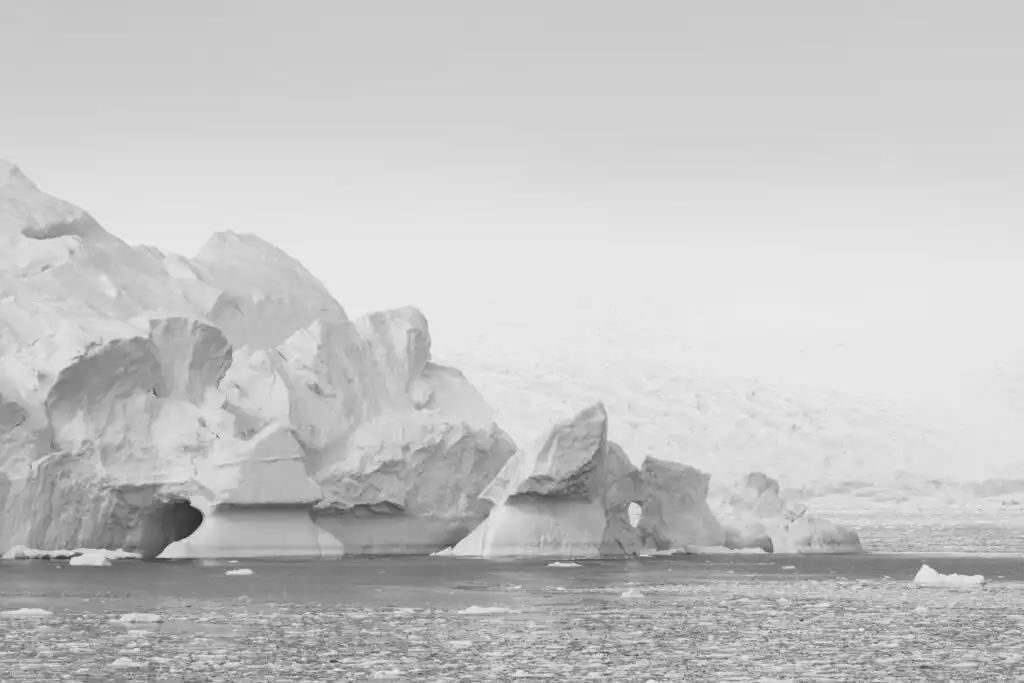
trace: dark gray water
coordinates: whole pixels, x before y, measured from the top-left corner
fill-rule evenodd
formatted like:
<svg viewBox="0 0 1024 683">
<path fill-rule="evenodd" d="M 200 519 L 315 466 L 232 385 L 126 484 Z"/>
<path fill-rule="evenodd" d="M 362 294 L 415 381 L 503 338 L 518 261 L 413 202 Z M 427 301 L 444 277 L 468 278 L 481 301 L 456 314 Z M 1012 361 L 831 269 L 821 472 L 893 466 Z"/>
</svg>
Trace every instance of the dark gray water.
<svg viewBox="0 0 1024 683">
<path fill-rule="evenodd" d="M 533 596 L 619 585 L 688 585 L 720 580 L 779 582 L 838 579 L 911 580 L 924 561 L 942 573 L 983 574 L 991 581 L 1024 582 L 1024 558 L 1015 555 L 995 556 L 953 556 L 906 554 L 866 554 L 862 555 L 696 555 L 632 559 L 578 560 L 579 567 L 549 567 L 550 560 L 502 561 L 424 557 L 349 558 L 333 561 L 244 561 L 239 563 L 184 561 L 120 561 L 106 568 L 70 567 L 65 561 L 0 561 L 0 609 L 25 602 L 79 602 L 83 599 L 106 606 L 109 601 L 129 603 L 140 609 L 150 609 L 167 600 L 230 600 L 247 597 L 266 602 L 359 606 L 448 607 L 487 600 L 487 594 L 507 594 L 511 588 Z M 225 576 L 227 569 L 251 568 L 253 576 Z"/>
<path fill-rule="evenodd" d="M 692 681 L 1017 680 L 1024 676 L 1020 644 L 1024 619 L 1024 559 L 1020 556 L 929 556 L 905 554 L 867 554 L 854 556 L 686 556 L 580 561 L 578 567 L 551 567 L 541 559 L 503 562 L 426 557 L 356 558 L 320 562 L 248 561 L 237 563 L 123 561 L 106 568 L 72 567 L 63 562 L 31 561 L 0 562 L 0 611 L 37 606 L 52 615 L 0 618 L 0 673 L 0 679 L 33 681 L 294 682 L 385 680 L 476 683 L 519 680 Z M 943 573 L 983 574 L 991 581 L 982 591 L 916 590 L 908 584 L 924 561 Z M 164 621 L 154 624 L 119 624 L 120 615 L 132 612 L 157 613 Z M 252 576 L 225 576 L 226 569 L 251 568 Z M 491 610 L 483 613 L 465 610 L 473 605 Z"/>
</svg>

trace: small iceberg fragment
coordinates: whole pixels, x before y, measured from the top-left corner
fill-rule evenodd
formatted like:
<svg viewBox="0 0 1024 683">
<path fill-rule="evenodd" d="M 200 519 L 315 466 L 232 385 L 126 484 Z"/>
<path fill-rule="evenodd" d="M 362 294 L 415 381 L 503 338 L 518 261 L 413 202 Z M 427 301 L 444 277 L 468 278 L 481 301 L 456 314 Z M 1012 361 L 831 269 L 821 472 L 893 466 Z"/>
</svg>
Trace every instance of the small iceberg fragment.
<svg viewBox="0 0 1024 683">
<path fill-rule="evenodd" d="M 112 662 L 110 665 L 112 668 L 125 669 L 145 668 L 147 664 L 136 661 L 126 657 L 120 657 Z"/>
<path fill-rule="evenodd" d="M 981 587 L 986 583 L 985 577 L 981 575 L 941 574 L 924 563 L 911 583 L 918 587 L 958 588 Z"/>
<path fill-rule="evenodd" d="M 112 562 L 106 555 L 97 553 L 89 553 L 72 557 L 69 562 L 70 566 L 91 567 L 108 567 L 112 566 Z"/>
<path fill-rule="evenodd" d="M 713 546 L 689 544 L 688 545 L 671 549 L 667 554 L 719 555 L 730 554 L 766 554 L 764 548 L 756 547 L 732 548 L 724 546 Z"/>
<path fill-rule="evenodd" d="M 629 589 L 622 593 L 620 597 L 624 599 L 641 599 L 645 596 L 641 591 L 634 589 Z"/>
<path fill-rule="evenodd" d="M 13 618 L 38 618 L 52 616 L 53 612 L 39 608 L 19 608 L 21 609 L 0 611 L 0 617 Z"/>
<path fill-rule="evenodd" d="M 547 565 L 548 567 L 563 568 L 567 568 L 580 567 L 581 565 L 577 563 L 573 562 L 567 562 L 555 561 Z"/>
<path fill-rule="evenodd" d="M 70 552 L 80 555 L 96 555 L 104 557 L 110 560 L 138 560 L 143 556 L 139 553 L 120 550 L 80 548 Z"/>
<path fill-rule="evenodd" d="M 31 548 L 21 545 L 12 547 L 0 557 L 3 560 L 69 560 L 82 555 L 100 555 L 112 560 L 142 559 L 139 553 L 117 550 L 82 548 L 72 550 L 64 549 L 47 550 Z"/>
<path fill-rule="evenodd" d="M 250 576 L 254 574 L 253 570 L 246 568 L 241 569 L 227 570 L 225 573 L 226 576 Z"/>
<path fill-rule="evenodd" d="M 474 605 L 462 610 L 457 613 L 464 615 L 479 615 L 502 614 L 511 613 L 516 611 L 510 608 L 495 606 L 489 607 L 485 607 Z"/>
<path fill-rule="evenodd" d="M 127 613 L 121 615 L 119 619 L 114 620 L 115 623 L 160 623 L 164 621 L 163 617 L 161 615 L 148 613 Z"/>
</svg>

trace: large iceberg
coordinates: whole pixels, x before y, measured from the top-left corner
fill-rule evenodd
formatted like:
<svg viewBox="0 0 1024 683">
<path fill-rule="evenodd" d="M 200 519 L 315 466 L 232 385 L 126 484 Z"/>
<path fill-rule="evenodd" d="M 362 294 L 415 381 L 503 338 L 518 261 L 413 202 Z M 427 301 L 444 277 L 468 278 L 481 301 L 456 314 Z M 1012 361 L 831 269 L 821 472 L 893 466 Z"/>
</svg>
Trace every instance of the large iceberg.
<svg viewBox="0 0 1024 683">
<path fill-rule="evenodd" d="M 460 372 L 431 362 L 429 329 L 424 315 L 411 307 L 351 319 L 318 280 L 287 254 L 254 236 L 220 232 L 192 259 L 129 245 L 107 232 L 87 212 L 43 193 L 13 165 L 0 163 L 0 553 L 15 545 L 51 549 L 85 547 L 137 549 L 146 556 L 329 556 L 344 552 L 430 552 L 457 541 L 485 518 L 489 507 L 479 496 L 516 450 L 510 438 L 495 424 L 491 410 Z"/>
</svg>

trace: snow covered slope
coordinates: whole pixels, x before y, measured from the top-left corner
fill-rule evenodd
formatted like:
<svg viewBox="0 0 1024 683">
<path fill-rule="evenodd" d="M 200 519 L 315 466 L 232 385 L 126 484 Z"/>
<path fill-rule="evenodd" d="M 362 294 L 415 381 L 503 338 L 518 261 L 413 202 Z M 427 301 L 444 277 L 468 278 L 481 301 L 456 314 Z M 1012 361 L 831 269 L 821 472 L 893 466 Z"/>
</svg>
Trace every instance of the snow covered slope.
<svg viewBox="0 0 1024 683">
<path fill-rule="evenodd" d="M 749 471 L 769 471 L 788 488 L 805 488 L 808 495 L 854 490 L 875 500 L 919 495 L 948 506 L 943 487 L 985 493 L 1000 481 L 1024 491 L 1024 404 L 1008 402 L 1008 373 L 992 369 L 1024 344 L 1024 325 L 1005 306 L 1021 288 L 998 272 L 978 268 L 960 277 L 956 265 L 908 257 L 795 257 L 780 248 L 513 242 L 383 244 L 357 241 L 345 243 L 357 256 L 344 271 L 330 270 L 310 247 L 288 247 L 337 291 L 354 291 L 348 305 L 355 310 L 403 302 L 414 282 L 417 302 L 430 308 L 438 357 L 461 368 L 496 409 L 496 418 L 519 443 L 530 443 L 548 430 L 555 416 L 573 414 L 598 399 L 616 421 L 616 438 L 637 465 L 648 455 L 690 464 L 712 474 L 712 489 Z M 360 264 L 385 252 L 397 277 L 356 293 L 352 285 L 368 277 Z M 450 277 L 422 277 L 428 263 L 457 262 Z"/>
</svg>

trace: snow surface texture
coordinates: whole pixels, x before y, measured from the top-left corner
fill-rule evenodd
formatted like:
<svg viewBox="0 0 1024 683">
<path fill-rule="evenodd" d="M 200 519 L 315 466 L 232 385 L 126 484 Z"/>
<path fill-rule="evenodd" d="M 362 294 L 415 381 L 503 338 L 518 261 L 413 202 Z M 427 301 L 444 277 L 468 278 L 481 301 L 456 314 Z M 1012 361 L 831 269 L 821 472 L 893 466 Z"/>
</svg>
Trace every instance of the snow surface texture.
<svg viewBox="0 0 1024 683">
<path fill-rule="evenodd" d="M 351 320 L 319 281 L 283 251 L 253 236 L 219 232 L 191 259 L 127 244 L 102 229 L 88 213 L 43 193 L 15 167 L 0 161 L 0 552 L 14 545 L 43 548 L 116 547 L 155 555 L 194 531 L 201 511 L 204 515 L 194 541 L 170 549 L 172 556 L 264 553 L 279 547 L 284 554 L 333 555 L 350 538 L 349 553 L 374 551 L 383 541 L 392 552 L 420 552 L 441 549 L 483 520 L 488 509 L 477 498 L 516 449 L 510 438 L 496 426 L 491 409 L 460 372 L 431 363 L 431 341 L 426 319 L 416 308 L 395 309 Z"/>
<path fill-rule="evenodd" d="M 778 482 L 762 473 L 756 472 L 743 477 L 736 485 L 728 499 L 728 506 L 720 515 L 725 527 L 725 546 L 734 549 L 760 548 L 774 553 L 858 553 L 863 551 L 858 535 L 855 531 L 808 514 L 807 506 L 802 504 L 790 504 L 780 495 Z"/>
<path fill-rule="evenodd" d="M 980 575 L 942 574 L 924 563 L 911 583 L 918 587 L 951 588 L 974 588 L 984 586 L 986 580 L 984 576 Z"/>
<path fill-rule="evenodd" d="M 587 286 L 551 289 L 551 279 L 493 278 L 493 263 L 486 258 L 460 259 L 457 277 L 431 279 L 417 288 L 417 302 L 430 310 L 436 357 L 461 368 L 496 410 L 496 419 L 519 443 L 527 444 L 547 432 L 551 415 L 572 414 L 600 397 L 616 420 L 615 439 L 639 466 L 647 455 L 689 464 L 712 475 L 713 490 L 751 471 L 765 471 L 808 496 L 850 492 L 850 506 L 909 497 L 956 518 L 960 512 L 948 504 L 945 494 L 963 489 L 966 498 L 984 495 L 999 480 L 1024 493 L 1024 429 L 1020 429 L 1024 354 L 995 372 L 975 375 L 977 391 L 966 392 L 967 366 L 1002 358 L 1005 352 L 988 346 L 1020 346 L 1020 333 L 991 326 L 1018 327 L 1007 298 L 1017 287 L 952 277 L 955 264 L 919 264 L 894 255 L 879 269 L 864 255 L 838 257 L 838 267 L 817 251 L 798 260 L 765 245 L 697 248 L 694 244 L 600 244 L 507 242 L 490 248 L 512 263 L 530 263 L 534 273 L 554 273 L 561 282 L 585 282 Z M 371 267 L 336 269 L 330 257 L 297 243 L 293 249 L 337 291 L 354 292 L 345 302 L 352 311 L 378 308 L 400 301 L 408 282 L 397 279 L 355 292 Z M 424 258 L 445 259 L 444 246 L 421 243 L 394 255 L 396 270 L 409 271 Z M 604 268 L 614 262 L 618 277 L 607 277 Z M 486 282 L 486 286 L 465 288 L 466 282 Z"/>
</svg>

